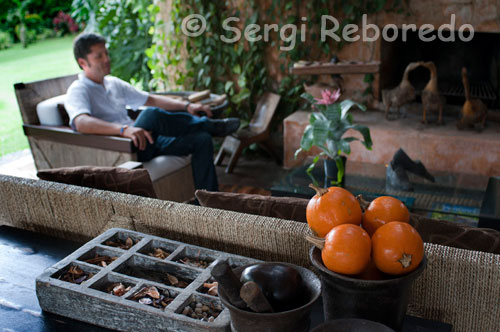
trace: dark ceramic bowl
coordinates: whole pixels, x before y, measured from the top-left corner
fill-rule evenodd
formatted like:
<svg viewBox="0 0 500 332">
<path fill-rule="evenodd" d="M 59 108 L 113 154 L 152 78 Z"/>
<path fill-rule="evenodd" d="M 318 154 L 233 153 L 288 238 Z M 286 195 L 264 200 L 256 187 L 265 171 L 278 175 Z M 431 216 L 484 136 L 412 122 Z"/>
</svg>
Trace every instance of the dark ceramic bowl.
<svg viewBox="0 0 500 332">
<path fill-rule="evenodd" d="M 395 332 L 391 328 L 379 323 L 363 319 L 357 319 L 353 318 L 351 319 L 343 319 L 331 320 L 324 323 L 311 330 L 310 332 Z"/>
<path fill-rule="evenodd" d="M 321 283 L 318 277 L 311 271 L 305 268 L 295 265 L 286 263 L 260 263 L 263 264 L 280 264 L 289 266 L 295 269 L 301 275 L 306 291 L 306 297 L 305 304 L 297 308 L 291 310 L 274 313 L 257 313 L 240 309 L 232 305 L 228 300 L 222 289 L 219 289 L 219 296 L 224 306 L 228 308 L 231 316 L 231 327 L 233 331 L 238 332 L 304 332 L 309 330 L 310 322 L 310 313 L 313 305 L 317 300 L 321 293 Z M 242 272 L 247 266 L 235 268 L 234 272 L 239 279 Z"/>
</svg>

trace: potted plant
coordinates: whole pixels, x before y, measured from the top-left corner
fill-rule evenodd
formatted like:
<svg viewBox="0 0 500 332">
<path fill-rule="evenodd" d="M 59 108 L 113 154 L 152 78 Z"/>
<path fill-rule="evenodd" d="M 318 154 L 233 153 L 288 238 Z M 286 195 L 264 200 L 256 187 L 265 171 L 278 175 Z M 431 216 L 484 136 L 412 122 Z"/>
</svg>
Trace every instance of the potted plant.
<svg viewBox="0 0 500 332">
<path fill-rule="evenodd" d="M 346 157 L 351 152 L 350 143 L 359 140 L 369 150 L 371 150 L 372 144 L 369 128 L 363 125 L 353 123 L 353 118 L 349 111 L 354 105 L 366 112 L 366 107 L 351 100 L 338 101 L 340 94 L 340 90 L 323 90 L 321 99 L 317 99 L 307 93 L 302 94 L 302 97 L 310 103 L 316 111 L 312 113 L 309 120 L 309 124 L 305 129 L 300 143 L 300 147 L 295 153 L 295 158 L 302 151 L 308 151 L 314 146 L 318 147 L 322 151 L 314 157 L 312 164 L 308 167 L 307 172 L 310 175 L 316 164 L 322 156 L 326 156 L 324 163 L 326 177 L 331 179 L 331 185 L 341 185 L 343 182 Z M 345 133 L 351 129 L 357 131 L 362 134 L 363 140 L 353 137 L 344 137 Z"/>
</svg>

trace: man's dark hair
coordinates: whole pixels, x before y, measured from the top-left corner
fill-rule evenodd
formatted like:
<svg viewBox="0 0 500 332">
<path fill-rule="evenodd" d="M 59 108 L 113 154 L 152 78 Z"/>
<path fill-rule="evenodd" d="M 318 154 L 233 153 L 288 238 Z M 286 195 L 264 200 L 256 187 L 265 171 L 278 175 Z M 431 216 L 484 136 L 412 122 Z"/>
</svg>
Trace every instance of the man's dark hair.
<svg viewBox="0 0 500 332">
<path fill-rule="evenodd" d="M 87 56 L 91 51 L 91 46 L 98 44 L 105 44 L 106 42 L 105 38 L 100 35 L 93 33 L 82 33 L 74 40 L 73 47 L 74 57 L 78 64 L 78 58 L 82 58 L 87 60 Z"/>
</svg>

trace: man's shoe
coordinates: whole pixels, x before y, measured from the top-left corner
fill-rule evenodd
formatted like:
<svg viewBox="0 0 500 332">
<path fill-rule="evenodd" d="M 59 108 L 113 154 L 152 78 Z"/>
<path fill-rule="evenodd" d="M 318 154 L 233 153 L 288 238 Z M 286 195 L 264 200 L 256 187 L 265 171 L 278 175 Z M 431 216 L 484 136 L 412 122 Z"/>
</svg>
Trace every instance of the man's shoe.
<svg viewBox="0 0 500 332">
<path fill-rule="evenodd" d="M 237 131 L 240 125 L 240 119 L 238 118 L 227 118 L 223 119 L 211 119 L 207 120 L 212 124 L 212 129 L 209 131 L 212 136 L 216 136 L 221 137 L 227 136 Z"/>
</svg>

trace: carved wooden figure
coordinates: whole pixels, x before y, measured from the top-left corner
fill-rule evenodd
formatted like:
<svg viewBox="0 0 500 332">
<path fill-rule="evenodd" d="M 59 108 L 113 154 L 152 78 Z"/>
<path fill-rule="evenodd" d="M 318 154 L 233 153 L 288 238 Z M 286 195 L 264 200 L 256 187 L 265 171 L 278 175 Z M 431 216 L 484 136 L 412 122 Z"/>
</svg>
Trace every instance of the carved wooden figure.
<svg viewBox="0 0 500 332">
<path fill-rule="evenodd" d="M 465 96 L 466 99 L 461 111 L 461 118 L 457 124 L 457 128 L 460 130 L 470 126 L 474 126 L 480 132 L 484 127 L 486 119 L 487 113 L 487 106 L 479 99 L 471 99 L 469 80 L 468 79 L 467 70 L 464 66 L 462 69 L 462 81 L 464 86 Z"/>
<path fill-rule="evenodd" d="M 429 69 L 430 73 L 430 77 L 429 81 L 426 86 L 422 92 L 422 98 L 423 114 L 422 123 L 427 124 L 427 112 L 438 112 L 438 116 L 437 125 L 441 125 L 444 124 L 442 118 L 443 108 L 446 102 L 445 98 L 440 92 L 438 86 L 438 79 L 436 65 L 432 62 L 425 62 L 421 65 Z"/>
<path fill-rule="evenodd" d="M 404 72 L 402 80 L 398 86 L 392 89 L 387 89 L 382 91 L 382 95 L 383 103 L 385 107 L 385 118 L 389 121 L 389 111 L 391 107 L 397 107 L 397 112 L 398 116 L 400 107 L 414 100 L 415 98 L 415 90 L 409 80 L 409 73 L 421 65 L 421 62 L 411 62 L 406 68 Z"/>
</svg>

